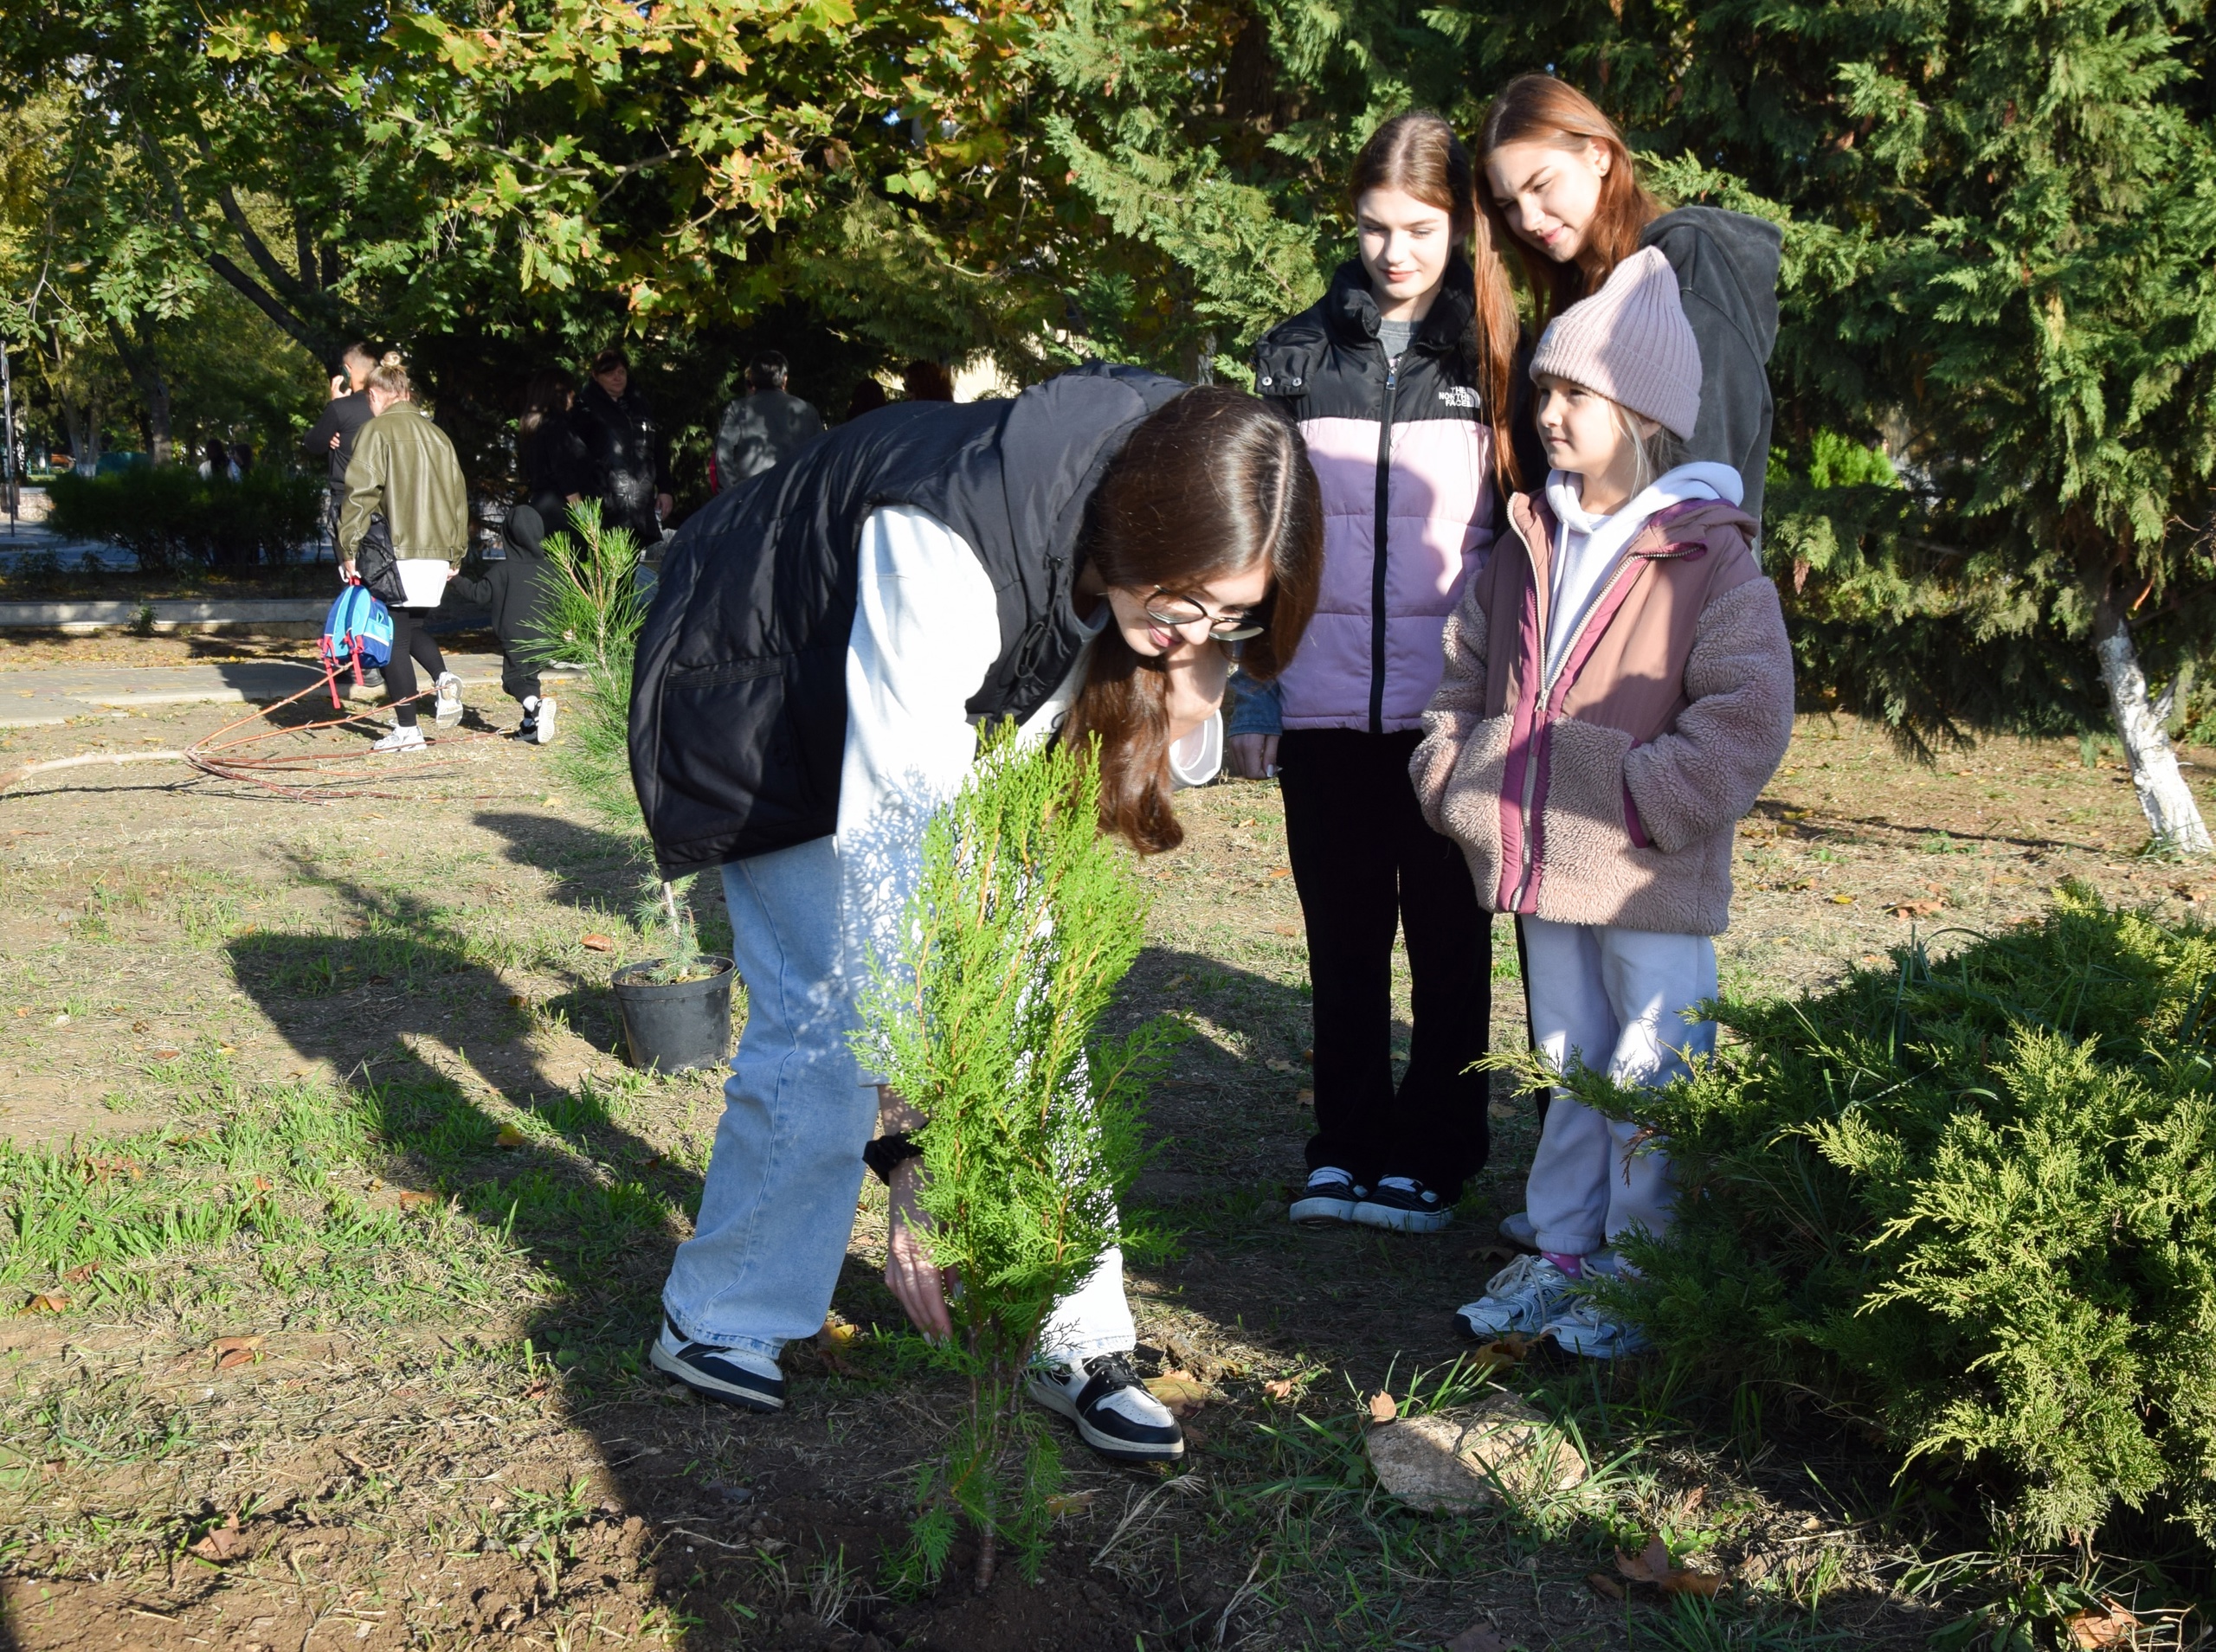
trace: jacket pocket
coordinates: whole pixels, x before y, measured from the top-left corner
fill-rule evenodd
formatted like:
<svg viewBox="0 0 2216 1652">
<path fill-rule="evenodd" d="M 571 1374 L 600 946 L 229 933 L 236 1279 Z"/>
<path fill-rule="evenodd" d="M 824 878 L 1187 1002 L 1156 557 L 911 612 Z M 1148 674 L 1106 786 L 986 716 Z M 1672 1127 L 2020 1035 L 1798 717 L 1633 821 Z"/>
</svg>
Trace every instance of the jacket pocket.
<svg viewBox="0 0 2216 1652">
<path fill-rule="evenodd" d="M 1502 810 L 1507 755 L 1514 718 L 1512 714 L 1504 714 L 1470 724 L 1456 752 L 1437 754 L 1433 762 L 1448 768 L 1436 807 L 1437 827 L 1462 848 L 1468 862 L 1479 903 L 1488 910 L 1498 910 L 1503 856 Z"/>
</svg>

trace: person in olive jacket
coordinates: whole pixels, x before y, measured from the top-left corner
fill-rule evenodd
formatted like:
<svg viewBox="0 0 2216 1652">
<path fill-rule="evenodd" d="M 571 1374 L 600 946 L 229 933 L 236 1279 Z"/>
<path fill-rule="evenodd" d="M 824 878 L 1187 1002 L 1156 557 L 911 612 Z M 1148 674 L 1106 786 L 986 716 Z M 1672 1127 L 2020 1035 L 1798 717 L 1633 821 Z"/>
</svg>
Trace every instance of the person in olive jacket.
<svg viewBox="0 0 2216 1652">
<path fill-rule="evenodd" d="M 412 383 L 398 353 L 388 352 L 368 376 L 365 388 L 374 417 L 359 433 L 346 476 L 347 498 L 338 531 L 343 574 L 352 580 L 366 543 L 375 536 L 377 549 L 395 559 L 444 559 L 454 569 L 467 549 L 468 513 L 466 485 L 451 440 L 412 401 Z M 442 727 L 459 721 L 462 711 L 461 686 L 423 626 L 433 609 L 390 603 L 394 633 L 386 681 L 396 727 L 372 749 L 385 753 L 422 749 L 426 743 L 416 724 L 415 663 L 420 662 L 435 676 L 436 720 Z M 377 577 L 374 566 L 364 582 L 375 588 Z"/>
<path fill-rule="evenodd" d="M 621 349 L 603 350 L 592 363 L 589 383 L 577 398 L 572 417 L 595 473 L 603 528 L 628 530 L 645 549 L 658 545 L 662 537 L 661 520 L 673 509 L 665 440 L 647 397 L 630 382 L 628 357 Z"/>
</svg>

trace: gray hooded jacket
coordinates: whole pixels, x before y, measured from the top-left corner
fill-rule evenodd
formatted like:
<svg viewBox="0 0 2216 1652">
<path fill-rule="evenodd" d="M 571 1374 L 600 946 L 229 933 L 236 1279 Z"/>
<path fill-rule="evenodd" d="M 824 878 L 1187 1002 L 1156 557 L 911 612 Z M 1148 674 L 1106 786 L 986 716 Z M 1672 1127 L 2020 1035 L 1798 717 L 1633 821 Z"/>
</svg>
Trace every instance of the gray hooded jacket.
<svg viewBox="0 0 2216 1652">
<path fill-rule="evenodd" d="M 1672 211 L 1656 219 L 1642 234 L 1640 245 L 1659 247 L 1678 275 L 1683 307 L 1698 343 L 1703 377 L 1698 419 L 1688 447 L 1689 459 L 1727 463 L 1740 472 L 1745 489 L 1742 509 L 1760 524 L 1774 408 L 1766 369 L 1778 331 L 1777 285 L 1782 237 L 1775 226 L 1750 215 L 1697 205 Z"/>
</svg>

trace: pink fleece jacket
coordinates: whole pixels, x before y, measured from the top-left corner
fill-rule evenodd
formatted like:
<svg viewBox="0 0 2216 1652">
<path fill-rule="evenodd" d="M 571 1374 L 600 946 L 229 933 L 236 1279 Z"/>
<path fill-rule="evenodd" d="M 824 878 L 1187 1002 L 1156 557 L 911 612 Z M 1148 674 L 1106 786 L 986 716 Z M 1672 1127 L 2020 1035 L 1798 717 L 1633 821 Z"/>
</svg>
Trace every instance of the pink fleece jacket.
<svg viewBox="0 0 2216 1652">
<path fill-rule="evenodd" d="M 1794 696 L 1791 652 L 1775 586 L 1761 574 L 1749 545 L 1754 523 L 1729 504 L 1692 501 L 1660 511 L 1639 530 L 1594 601 L 1551 683 L 1543 675 L 1556 523 L 1540 495 L 1521 494 L 1510 503 L 1512 527 L 1445 628 L 1445 675 L 1427 710 L 1410 772 L 1427 820 L 1461 845 L 1485 907 L 1565 922 L 1699 935 L 1721 934 L 1729 920 L 1732 832 L 1781 762 L 1791 736 Z"/>
</svg>

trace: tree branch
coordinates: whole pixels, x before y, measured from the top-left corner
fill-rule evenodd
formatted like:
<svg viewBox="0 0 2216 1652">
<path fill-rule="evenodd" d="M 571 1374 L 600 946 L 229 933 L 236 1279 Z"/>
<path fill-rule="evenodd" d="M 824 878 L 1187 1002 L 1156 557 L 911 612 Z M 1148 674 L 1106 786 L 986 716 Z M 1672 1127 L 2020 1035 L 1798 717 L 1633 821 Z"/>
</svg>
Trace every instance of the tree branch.
<svg viewBox="0 0 2216 1652">
<path fill-rule="evenodd" d="M 312 308 L 314 296 L 273 254 L 238 205 L 232 185 L 227 181 L 219 185 L 216 196 L 225 218 L 243 244 L 250 258 L 275 293 L 297 308 Z"/>
</svg>

